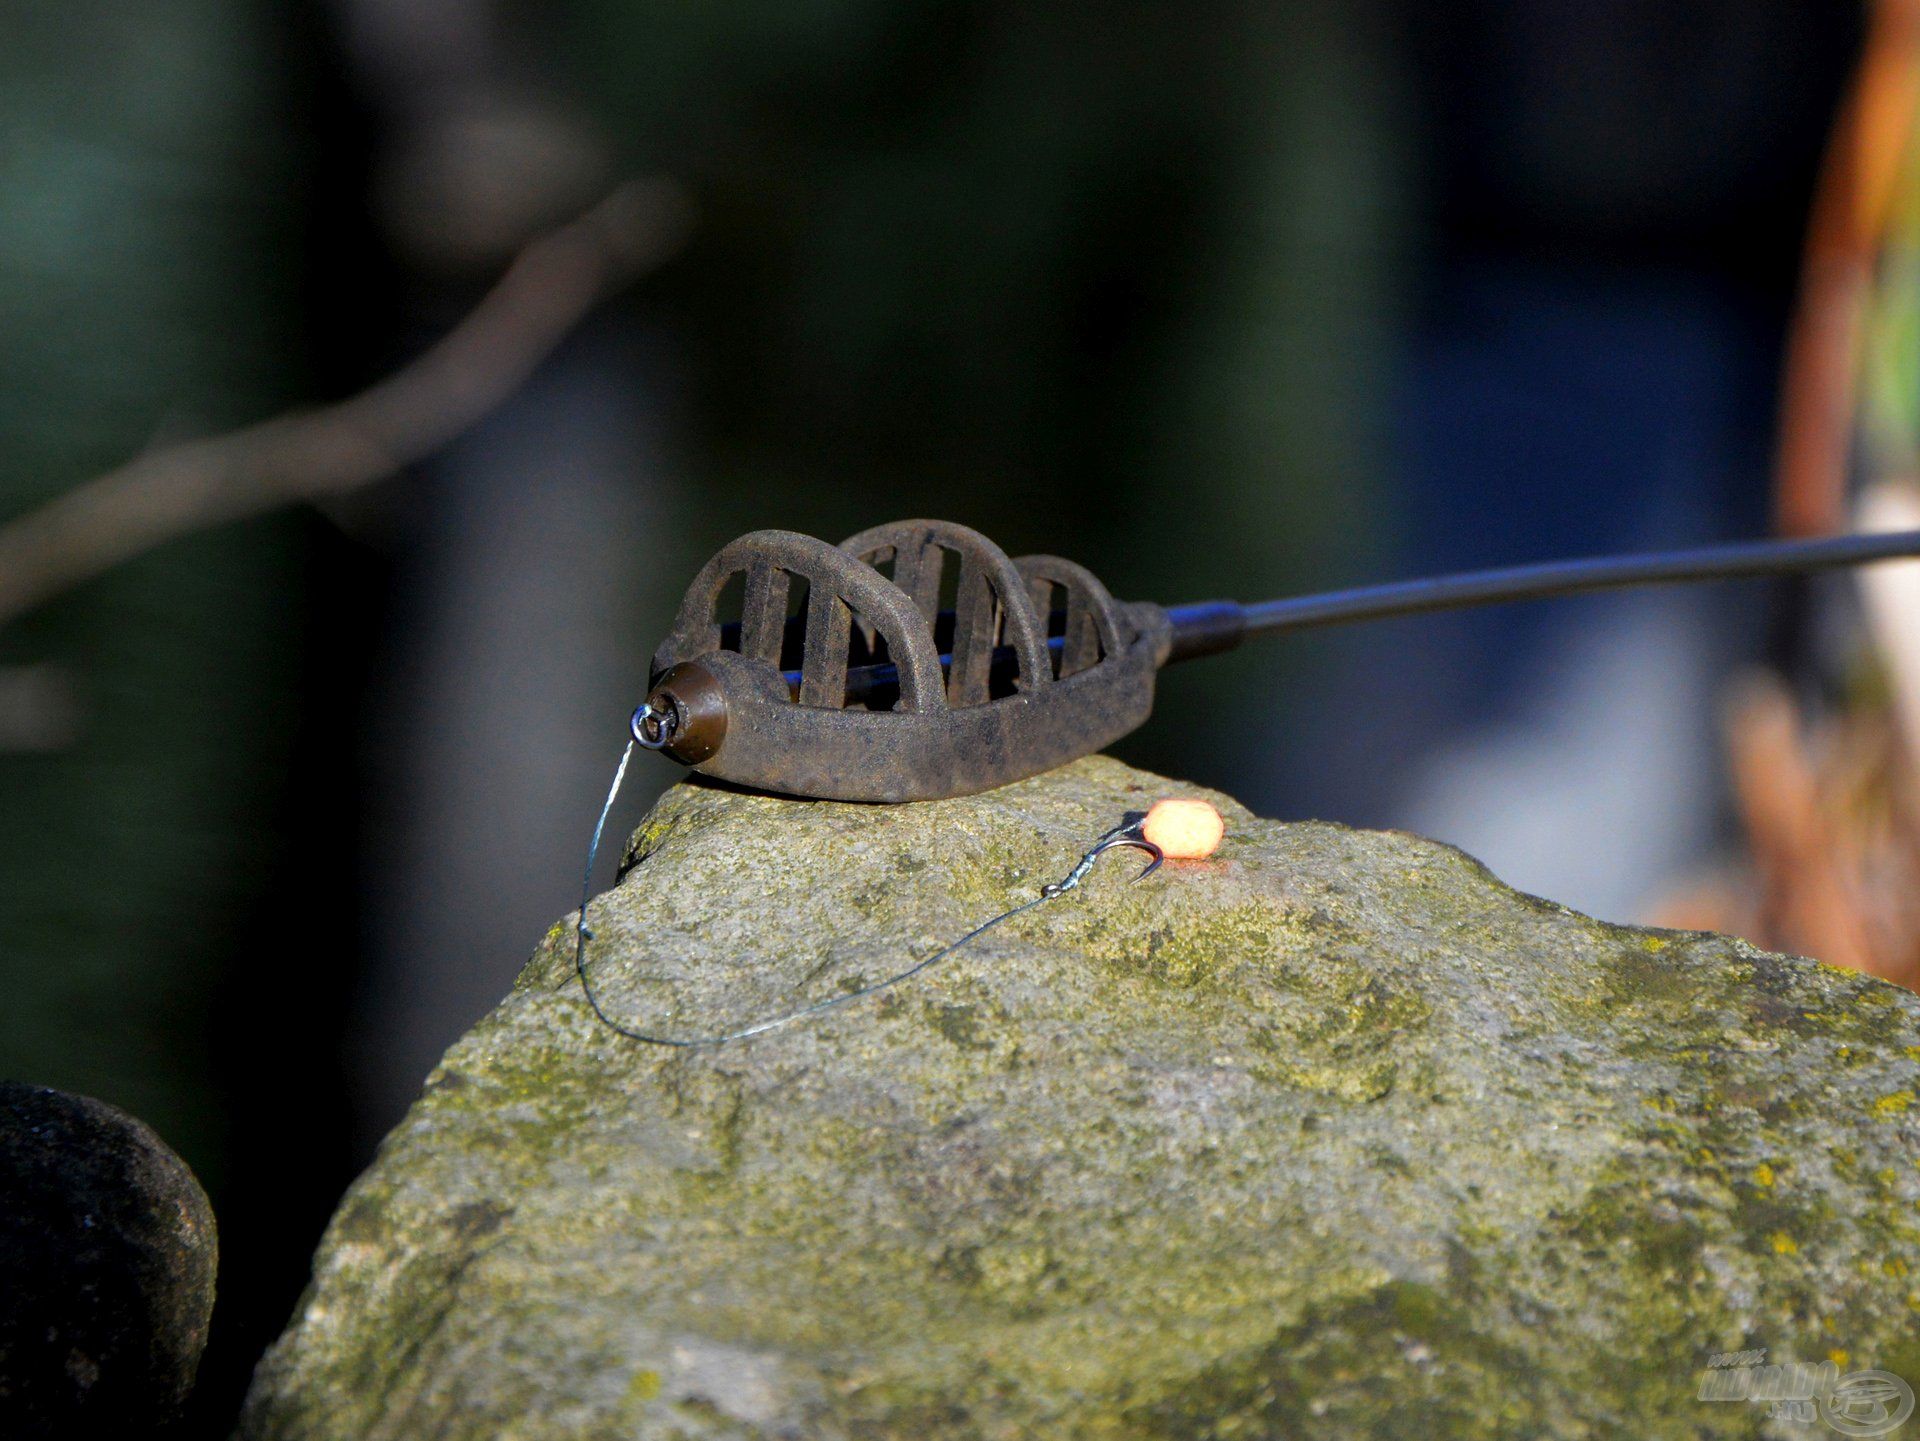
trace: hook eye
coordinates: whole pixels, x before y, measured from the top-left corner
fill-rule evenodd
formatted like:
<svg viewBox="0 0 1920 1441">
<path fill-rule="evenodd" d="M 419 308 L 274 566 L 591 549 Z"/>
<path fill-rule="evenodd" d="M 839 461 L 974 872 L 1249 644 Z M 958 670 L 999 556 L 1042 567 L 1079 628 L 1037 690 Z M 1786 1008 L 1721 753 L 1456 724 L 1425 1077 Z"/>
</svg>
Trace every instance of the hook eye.
<svg viewBox="0 0 1920 1441">
<path fill-rule="evenodd" d="M 1160 867 L 1164 859 L 1164 853 L 1158 845 L 1146 839 L 1139 829 L 1139 821 L 1123 823 L 1102 837 L 1083 856 L 1071 872 L 1061 880 L 1042 887 L 1042 899 L 1052 899 L 1077 887 L 1106 851 L 1118 848 L 1130 848 L 1146 852 L 1151 858 L 1145 868 L 1132 879 L 1136 882 L 1151 874 Z"/>
</svg>

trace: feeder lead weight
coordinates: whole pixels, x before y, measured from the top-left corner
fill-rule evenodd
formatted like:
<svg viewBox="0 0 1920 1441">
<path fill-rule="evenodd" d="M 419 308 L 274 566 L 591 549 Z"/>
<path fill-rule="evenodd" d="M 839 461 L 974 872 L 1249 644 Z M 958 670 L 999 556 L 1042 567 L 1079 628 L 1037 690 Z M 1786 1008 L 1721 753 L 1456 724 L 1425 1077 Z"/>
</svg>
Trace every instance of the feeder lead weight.
<svg viewBox="0 0 1920 1441">
<path fill-rule="evenodd" d="M 728 714 L 724 692 L 711 670 L 695 661 L 673 666 L 658 678 L 644 702 L 632 713 L 631 732 L 639 746 L 662 753 L 688 766 L 697 765 L 717 753 L 726 734 Z"/>
</svg>

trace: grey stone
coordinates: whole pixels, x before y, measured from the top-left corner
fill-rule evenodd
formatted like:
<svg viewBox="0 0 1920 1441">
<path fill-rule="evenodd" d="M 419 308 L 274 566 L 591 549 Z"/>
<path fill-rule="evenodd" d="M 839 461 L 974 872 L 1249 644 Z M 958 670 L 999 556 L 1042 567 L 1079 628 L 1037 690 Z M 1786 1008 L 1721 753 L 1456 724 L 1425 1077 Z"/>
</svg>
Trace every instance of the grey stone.
<svg viewBox="0 0 1920 1441">
<path fill-rule="evenodd" d="M 258 1371 L 240 1431 L 247 1441 L 409 1438 L 1654 1436 L 1755 1434 L 1765 1407 L 1698 1398 L 1712 1354 L 1745 1349 L 1920 1379 L 1919 997 L 1873 980 L 1721 937 L 1612 927 L 1508 889 L 1462 852 L 1409 835 L 1260 820 L 1216 795 L 1230 828 L 1219 854 L 1130 884 L 1132 853 L 894 992 L 740 1045 L 680 1052 L 627 1042 L 593 1019 L 573 974 L 570 925 L 556 925 L 502 1005 L 451 1050 L 327 1231 L 308 1296 Z M 633 1023 L 696 1033 L 748 1021 L 881 975 L 1062 875 L 1094 836 L 1157 794 L 1206 794 L 1097 758 L 980 797 L 891 808 L 800 802 L 683 785 L 664 797 L 632 843 L 644 856 L 592 910 L 591 966 L 609 1010 Z"/>
<path fill-rule="evenodd" d="M 212 1207 L 188 1167 L 143 1123 L 103 1102 L 42 1087 L 0 1081 L 0 1435 L 9 1438 L 142 1437 L 173 1420 L 191 1388 L 205 1344 L 214 1297 L 217 1245 Z"/>
</svg>

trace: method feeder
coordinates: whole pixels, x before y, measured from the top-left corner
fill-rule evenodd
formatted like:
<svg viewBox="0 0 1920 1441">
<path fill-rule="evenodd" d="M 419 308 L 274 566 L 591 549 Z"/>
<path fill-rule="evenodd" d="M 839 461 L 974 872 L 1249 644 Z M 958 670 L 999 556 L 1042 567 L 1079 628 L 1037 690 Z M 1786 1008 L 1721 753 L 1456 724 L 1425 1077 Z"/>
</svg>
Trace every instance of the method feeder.
<svg viewBox="0 0 1920 1441">
<path fill-rule="evenodd" d="M 1920 555 L 1920 531 L 1736 544 L 1684 551 L 1552 562 L 1246 604 L 1220 600 L 1173 606 L 1116 602 L 1090 571 L 1053 555 L 1010 558 L 985 536 L 950 522 L 911 520 L 875 527 L 836 546 L 791 531 L 756 531 L 725 546 L 695 578 L 654 661 L 649 695 L 631 719 L 637 742 L 720 780 L 791 795 L 868 802 L 900 802 L 966 795 L 1033 775 L 1100 750 L 1144 723 L 1150 713 L 1157 671 L 1166 664 L 1224 651 L 1260 634 L 1614 588 L 1814 571 Z M 741 577 L 740 621 L 720 620 L 722 593 Z"/>
</svg>

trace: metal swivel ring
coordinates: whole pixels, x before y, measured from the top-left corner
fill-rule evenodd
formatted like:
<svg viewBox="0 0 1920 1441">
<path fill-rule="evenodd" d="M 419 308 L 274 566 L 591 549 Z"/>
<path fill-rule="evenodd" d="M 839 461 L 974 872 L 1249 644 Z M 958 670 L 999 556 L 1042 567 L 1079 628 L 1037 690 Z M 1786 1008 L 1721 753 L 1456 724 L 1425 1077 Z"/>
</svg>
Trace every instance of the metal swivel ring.
<svg viewBox="0 0 1920 1441">
<path fill-rule="evenodd" d="M 633 738 L 642 747 L 652 750 L 663 750 L 671 744 L 678 729 L 680 716 L 678 708 L 670 704 L 663 709 L 656 709 L 650 701 L 645 701 L 633 712 L 630 727 Z"/>
</svg>

